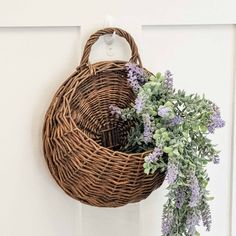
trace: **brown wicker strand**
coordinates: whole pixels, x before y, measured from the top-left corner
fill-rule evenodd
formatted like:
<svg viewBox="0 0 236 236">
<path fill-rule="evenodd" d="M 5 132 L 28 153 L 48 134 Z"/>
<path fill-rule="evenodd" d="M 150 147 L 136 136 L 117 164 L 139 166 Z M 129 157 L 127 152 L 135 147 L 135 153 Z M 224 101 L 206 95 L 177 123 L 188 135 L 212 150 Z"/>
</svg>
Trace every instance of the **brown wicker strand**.
<svg viewBox="0 0 236 236">
<path fill-rule="evenodd" d="M 130 46 L 132 55 L 131 54 L 130 62 L 137 63 L 142 67 L 142 63 L 139 55 L 137 46 L 133 38 L 130 34 L 123 30 L 118 28 L 106 28 L 104 29 L 98 30 L 97 32 L 90 36 L 90 37 L 85 46 L 83 54 L 81 60 L 80 65 L 85 65 L 89 64 L 89 56 L 93 45 L 99 38 L 100 37 L 107 34 L 113 34 L 113 32 L 117 33 L 115 34 L 126 39 Z"/>
</svg>

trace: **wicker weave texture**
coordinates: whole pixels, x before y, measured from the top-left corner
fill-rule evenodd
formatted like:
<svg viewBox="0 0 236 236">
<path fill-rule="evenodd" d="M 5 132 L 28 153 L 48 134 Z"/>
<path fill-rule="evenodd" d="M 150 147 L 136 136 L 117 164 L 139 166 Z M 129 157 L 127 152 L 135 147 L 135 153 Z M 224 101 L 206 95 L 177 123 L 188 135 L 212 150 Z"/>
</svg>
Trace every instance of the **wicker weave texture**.
<svg viewBox="0 0 236 236">
<path fill-rule="evenodd" d="M 126 61 L 104 61 L 93 64 L 89 64 L 89 55 L 93 44 L 97 41 L 99 37 L 107 34 L 111 34 L 115 31 L 117 35 L 126 39 L 130 45 L 132 53 L 130 61 L 139 64 L 141 68 L 142 66 L 137 47 L 132 37 L 124 30 L 117 28 L 106 28 L 98 31 L 90 37 L 86 44 L 80 65 L 76 70 L 61 86 L 56 93 L 46 114 L 43 132 L 44 155 L 51 173 L 54 178 L 61 188 L 70 196 L 86 204 L 102 207 L 118 207 L 130 203 L 137 202 L 147 197 L 150 193 L 161 185 L 165 174 L 157 172 L 153 175 L 146 176 L 143 172 L 144 157 L 147 153 L 138 153 L 130 154 L 118 151 L 120 146 L 126 143 L 127 139 L 127 135 L 133 123 L 124 121 L 111 115 L 109 109 L 110 104 L 116 105 L 122 108 L 127 106 L 135 99 L 134 94 L 127 82 L 127 73 L 125 69 Z"/>
</svg>

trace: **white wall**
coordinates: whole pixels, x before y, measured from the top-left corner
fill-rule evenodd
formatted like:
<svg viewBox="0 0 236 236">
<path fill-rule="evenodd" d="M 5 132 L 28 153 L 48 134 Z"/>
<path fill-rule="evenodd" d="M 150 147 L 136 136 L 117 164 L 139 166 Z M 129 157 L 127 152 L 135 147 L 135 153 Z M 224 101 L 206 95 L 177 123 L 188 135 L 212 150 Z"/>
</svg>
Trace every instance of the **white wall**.
<svg viewBox="0 0 236 236">
<path fill-rule="evenodd" d="M 160 235 L 161 213 L 165 194 L 163 185 L 146 200 L 137 204 L 133 204 L 117 209 L 102 209 L 83 205 L 68 197 L 55 183 L 48 171 L 42 153 L 41 133 L 44 114 L 55 91 L 78 64 L 82 46 L 87 36 L 95 30 L 102 27 L 105 15 L 110 12 L 114 17 L 114 25 L 127 29 L 135 36 L 139 46 L 144 65 L 154 72 L 170 69 L 175 77 L 175 86 L 193 92 L 203 93 L 222 107 L 222 114 L 226 121 L 226 127 L 216 133 L 214 139 L 221 150 L 221 165 L 209 167 L 211 180 L 210 189 L 215 198 L 211 205 L 213 216 L 213 227 L 210 233 L 202 232 L 202 236 L 235 236 L 236 232 L 233 224 L 232 205 L 236 206 L 236 189 L 231 187 L 236 183 L 233 158 L 233 122 L 235 94 L 234 80 L 235 72 L 235 28 L 236 18 L 234 13 L 235 5 L 233 1 L 204 1 L 181 1 L 181 5 L 174 1 L 151 1 L 147 4 L 130 1 L 123 4 L 121 0 L 114 3 L 105 0 L 93 3 L 94 8 L 89 8 L 93 2 L 63 1 L 30 1 L 24 0 L 20 2 L 13 0 L 4 3 L 0 0 L 0 105 L 1 109 L 0 136 L 0 161 L 0 184 L 1 188 L 0 203 L 0 236 L 108 236 L 112 235 L 133 236 L 149 236 Z M 104 43 L 101 39 L 94 49 L 92 59 L 111 58 L 129 59 L 128 45 L 123 41 L 115 41 L 113 57 L 106 56 Z M 124 5 L 127 10 L 124 17 Z"/>
<path fill-rule="evenodd" d="M 41 137 L 41 133 L 44 115 L 55 90 L 71 72 L 76 65 L 78 60 L 78 54 L 79 32 L 78 28 L 0 28 L 0 78 L 1 82 L 0 91 L 1 123 L 0 121 L 0 140 L 1 144 L 0 153 L 1 160 L 0 171 L 0 184 L 1 188 L 0 203 L 0 235 L 3 236 L 54 236 L 76 235 L 76 218 L 79 213 L 74 201 L 64 195 L 49 174 L 43 157 Z"/>
</svg>

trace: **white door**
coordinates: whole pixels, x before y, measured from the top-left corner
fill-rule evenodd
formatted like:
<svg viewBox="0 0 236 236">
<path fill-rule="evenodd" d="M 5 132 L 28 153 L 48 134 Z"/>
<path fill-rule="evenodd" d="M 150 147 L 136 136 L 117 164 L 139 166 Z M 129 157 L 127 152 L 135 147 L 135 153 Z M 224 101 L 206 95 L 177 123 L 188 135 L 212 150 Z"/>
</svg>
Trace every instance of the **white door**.
<svg viewBox="0 0 236 236">
<path fill-rule="evenodd" d="M 236 183 L 236 165 L 234 159 L 236 141 L 234 129 L 235 117 L 235 78 L 236 38 L 235 29 L 236 17 L 235 12 L 236 4 L 233 0 L 203 1 L 186 0 L 182 1 L 121 1 L 113 2 L 104 0 L 98 1 L 45 1 L 19 1 L 0 1 L 0 105 L 1 109 L 0 124 L 0 183 L 1 187 L 0 204 L 0 236 L 146 236 L 160 236 L 162 206 L 165 201 L 165 184 L 140 203 L 132 204 L 116 209 L 97 208 L 84 205 L 68 197 L 55 183 L 47 169 L 42 150 L 41 133 L 44 115 L 55 91 L 66 78 L 72 73 L 79 62 L 82 47 L 90 33 L 104 26 L 104 21 L 107 14 L 113 16 L 113 25 L 126 29 L 134 36 L 139 47 L 144 66 L 154 72 L 170 69 L 174 75 L 175 87 L 185 89 L 189 92 L 203 93 L 221 107 L 223 117 L 226 121 L 226 127 L 216 133 L 214 140 L 221 150 L 221 165 L 208 167 L 211 179 L 209 188 L 216 199 L 211 203 L 213 219 L 212 231 L 208 233 L 201 229 L 202 236 L 236 236 L 236 229 L 234 225 L 236 204 L 236 191 L 233 187 Z M 122 58 L 127 60 L 130 52 L 127 44 L 117 39 L 112 48 L 112 55 L 106 53 L 106 45 L 101 39 L 93 49 L 91 60 Z"/>
</svg>

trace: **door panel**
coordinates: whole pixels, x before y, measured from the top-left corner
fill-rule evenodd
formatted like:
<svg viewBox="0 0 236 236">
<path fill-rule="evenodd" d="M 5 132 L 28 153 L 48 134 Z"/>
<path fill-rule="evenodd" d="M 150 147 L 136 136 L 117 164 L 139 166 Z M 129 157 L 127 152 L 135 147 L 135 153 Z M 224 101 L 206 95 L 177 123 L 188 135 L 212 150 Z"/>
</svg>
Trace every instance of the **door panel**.
<svg viewBox="0 0 236 236">
<path fill-rule="evenodd" d="M 58 87 L 70 74 L 74 69 L 78 61 L 78 54 L 80 34 L 78 28 L 0 28 L 0 78 L 1 82 L 0 91 L 1 123 L 0 121 L 0 140 L 1 144 L 0 153 L 1 160 L 0 171 L 1 198 L 0 205 L 1 210 L 0 217 L 0 235 L 5 236 L 64 236 L 66 235 L 75 236 L 77 228 L 75 222 L 78 214 L 78 210 L 76 206 L 77 202 L 66 196 L 62 190 L 58 187 L 53 179 L 50 175 L 43 157 L 42 146 L 42 129 L 44 116 L 54 93 Z"/>
<path fill-rule="evenodd" d="M 190 93 L 198 92 L 200 94 L 204 94 L 210 99 L 220 106 L 222 114 L 226 122 L 226 126 L 223 130 L 218 130 L 214 136 L 214 141 L 222 151 L 220 155 L 221 159 L 220 165 L 209 165 L 209 174 L 211 179 L 209 187 L 212 194 L 216 198 L 211 203 L 213 222 L 212 229 L 210 234 L 201 229 L 201 235 L 224 236 L 230 235 L 230 211 L 231 189 L 231 170 L 232 160 L 231 145 L 233 132 L 232 119 L 233 113 L 232 106 L 233 92 L 234 48 L 234 27 L 229 25 L 224 26 L 161 26 L 143 27 L 142 35 L 143 41 L 142 49 L 144 62 L 152 71 L 159 71 L 163 72 L 168 68 L 174 75 L 174 85 L 176 88 L 183 89 Z M 155 235 L 160 235 L 162 205 L 165 201 L 164 194 L 165 196 L 164 186 L 152 194 L 150 198 L 140 204 L 141 209 L 140 213 L 142 229 L 142 235 L 154 236 Z"/>
</svg>

